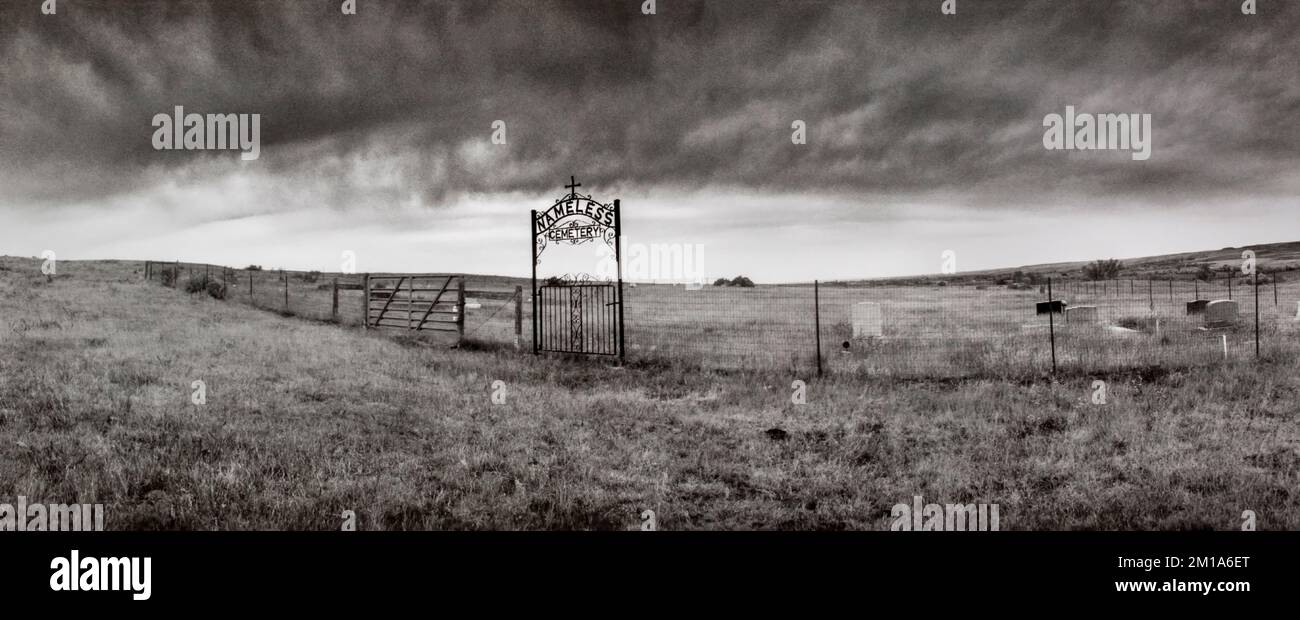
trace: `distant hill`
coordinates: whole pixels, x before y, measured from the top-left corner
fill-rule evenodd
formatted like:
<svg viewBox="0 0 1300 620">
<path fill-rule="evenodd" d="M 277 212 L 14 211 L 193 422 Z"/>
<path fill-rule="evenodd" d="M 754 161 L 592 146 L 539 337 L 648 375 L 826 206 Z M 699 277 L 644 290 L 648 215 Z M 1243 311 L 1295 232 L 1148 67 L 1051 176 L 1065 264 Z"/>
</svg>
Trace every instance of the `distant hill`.
<svg viewBox="0 0 1300 620">
<path fill-rule="evenodd" d="M 1230 272 L 1240 273 L 1242 251 L 1254 250 L 1260 274 L 1295 272 L 1293 278 L 1300 278 L 1300 241 L 1230 247 L 1214 250 L 1141 257 L 1119 258 L 1124 266 L 1119 279 L 1165 279 L 1194 280 L 1202 265 L 1208 265 L 1218 278 Z M 985 283 L 1012 279 L 1017 271 L 1032 279 L 1087 279 L 1082 271 L 1090 261 L 1059 262 L 975 271 L 964 271 L 953 274 L 938 274 L 854 281 L 837 281 L 823 285 L 855 285 L 877 283 L 903 284 L 910 283 L 920 284 L 941 281 L 952 283 Z M 1115 257 L 1099 256 L 1095 260 L 1100 260 Z"/>
</svg>

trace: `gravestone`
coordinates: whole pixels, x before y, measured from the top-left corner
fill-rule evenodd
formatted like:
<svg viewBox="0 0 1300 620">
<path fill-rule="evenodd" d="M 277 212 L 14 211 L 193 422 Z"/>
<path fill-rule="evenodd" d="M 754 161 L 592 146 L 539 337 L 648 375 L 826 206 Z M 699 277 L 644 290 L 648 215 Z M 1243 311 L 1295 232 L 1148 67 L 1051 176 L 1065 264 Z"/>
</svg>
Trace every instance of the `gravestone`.
<svg viewBox="0 0 1300 620">
<path fill-rule="evenodd" d="M 1234 300 L 1215 300 L 1209 302 L 1206 307 L 1205 320 L 1207 327 L 1224 327 L 1236 324 L 1239 318 L 1238 311 L 1238 302 Z"/>
<path fill-rule="evenodd" d="M 1189 315 L 1204 314 L 1206 311 L 1206 307 L 1209 303 L 1209 300 L 1198 300 L 1200 299 L 1186 303 L 1186 314 Z"/>
<path fill-rule="evenodd" d="M 1097 323 L 1097 306 L 1075 306 L 1066 308 L 1064 313 L 1067 323 Z"/>
<path fill-rule="evenodd" d="M 874 302 L 861 302 L 854 305 L 852 312 L 853 338 L 880 338 L 883 334 L 883 320 L 880 305 Z"/>
<path fill-rule="evenodd" d="M 1064 301 L 1058 300 L 1047 302 L 1038 302 L 1036 305 L 1036 314 L 1040 315 L 1044 314 L 1055 313 L 1059 314 L 1063 313 L 1064 309 L 1067 304 Z"/>
</svg>

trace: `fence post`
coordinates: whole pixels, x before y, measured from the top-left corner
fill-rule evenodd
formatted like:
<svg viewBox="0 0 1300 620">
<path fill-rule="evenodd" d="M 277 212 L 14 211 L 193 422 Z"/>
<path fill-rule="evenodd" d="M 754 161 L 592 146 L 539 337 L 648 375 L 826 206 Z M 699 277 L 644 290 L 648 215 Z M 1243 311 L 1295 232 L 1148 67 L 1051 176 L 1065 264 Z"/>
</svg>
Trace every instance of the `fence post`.
<svg viewBox="0 0 1300 620">
<path fill-rule="evenodd" d="M 255 305 L 253 297 L 254 293 L 253 286 L 253 272 L 251 269 L 248 273 L 248 283 L 249 299 L 250 305 L 256 306 Z"/>
<path fill-rule="evenodd" d="M 1232 277 L 1230 274 L 1227 281 L 1228 296 L 1229 300 L 1233 300 L 1232 285 Z"/>
<path fill-rule="evenodd" d="M 368 330 L 370 326 L 369 321 L 370 295 L 371 291 L 370 286 L 370 274 L 366 272 L 363 276 L 363 291 L 364 297 L 362 306 L 363 314 L 363 330 Z"/>
<path fill-rule="evenodd" d="M 521 348 L 522 324 L 522 285 L 516 285 L 515 290 L 515 347 L 517 351 Z"/>
<path fill-rule="evenodd" d="M 288 282 L 288 278 L 284 270 L 282 268 L 281 274 L 284 285 L 284 298 L 283 309 L 286 314 L 289 310 L 289 299 Z"/>
<path fill-rule="evenodd" d="M 332 283 L 333 283 L 332 290 L 333 288 L 332 299 L 332 311 L 331 313 L 332 321 L 336 323 L 338 322 L 338 308 L 339 300 L 338 278 L 334 277 Z"/>
<path fill-rule="evenodd" d="M 819 293 L 819 281 L 814 280 L 814 309 L 815 331 L 816 350 L 817 372 L 820 378 L 823 372 L 822 363 L 820 329 L 820 316 Z"/>
<path fill-rule="evenodd" d="M 1199 293 L 1199 281 L 1194 279 L 1194 300 L 1200 300 Z"/>
<path fill-rule="evenodd" d="M 204 280 L 205 284 L 210 280 L 210 264 L 205 264 Z"/>
<path fill-rule="evenodd" d="M 1168 280 L 1169 299 L 1171 303 L 1173 302 L 1174 298 L 1173 296 L 1172 279 Z"/>
<path fill-rule="evenodd" d="M 174 289 L 178 288 L 179 276 L 179 260 L 176 260 L 174 266 L 173 287 Z"/>
<path fill-rule="evenodd" d="M 463 340 L 464 336 L 465 314 L 465 288 L 464 275 L 458 277 L 457 298 L 457 320 L 458 344 Z"/>
<path fill-rule="evenodd" d="M 1274 297 L 1275 306 L 1279 305 L 1278 304 L 1278 290 L 1277 288 L 1278 280 L 1280 277 L 1280 273 L 1275 273 L 1272 278 L 1273 291 Z"/>
<path fill-rule="evenodd" d="M 1057 370 L 1057 363 L 1055 347 L 1054 330 L 1054 314 L 1052 284 L 1052 280 L 1049 276 L 1048 281 L 1048 304 L 1049 326 L 1049 336 L 1051 345 L 1052 367 L 1053 375 Z"/>
<path fill-rule="evenodd" d="M 1153 285 L 1153 281 L 1149 279 L 1148 282 L 1149 304 L 1150 310 L 1154 311 Z"/>
<path fill-rule="evenodd" d="M 1254 327 L 1255 333 L 1255 356 L 1257 360 L 1260 356 L 1259 321 L 1259 302 L 1258 279 L 1258 270 L 1254 269 L 1253 277 L 1254 299 L 1254 317 L 1255 323 Z"/>
</svg>

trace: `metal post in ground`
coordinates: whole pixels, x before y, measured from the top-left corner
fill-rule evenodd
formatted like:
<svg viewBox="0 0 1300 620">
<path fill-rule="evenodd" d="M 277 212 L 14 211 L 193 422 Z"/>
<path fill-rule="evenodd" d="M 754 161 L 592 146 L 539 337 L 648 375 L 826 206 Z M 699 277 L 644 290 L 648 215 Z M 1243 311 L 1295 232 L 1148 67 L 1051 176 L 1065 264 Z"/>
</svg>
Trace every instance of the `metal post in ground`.
<svg viewBox="0 0 1300 620">
<path fill-rule="evenodd" d="M 814 311 L 815 331 L 816 351 L 817 371 L 819 378 L 823 374 L 822 364 L 820 330 L 819 283 L 816 279 L 814 282 Z"/>
<path fill-rule="evenodd" d="M 1054 330 L 1054 313 L 1052 289 L 1052 280 L 1049 276 L 1048 281 L 1048 304 L 1049 326 L 1049 335 L 1051 347 L 1052 365 L 1052 371 L 1055 375 L 1057 368 L 1057 363 L 1055 347 Z"/>
</svg>

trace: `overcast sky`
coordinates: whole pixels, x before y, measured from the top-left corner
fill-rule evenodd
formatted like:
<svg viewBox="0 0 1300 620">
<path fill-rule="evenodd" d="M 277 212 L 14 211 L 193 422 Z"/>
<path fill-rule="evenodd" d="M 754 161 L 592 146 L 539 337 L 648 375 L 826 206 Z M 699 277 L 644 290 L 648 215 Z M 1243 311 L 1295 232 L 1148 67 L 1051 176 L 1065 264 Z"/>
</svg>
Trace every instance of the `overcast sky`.
<svg viewBox="0 0 1300 620">
<path fill-rule="evenodd" d="M 339 0 L 120 2 L 58 1 L 57 15 L 41 15 L 39 0 L 0 0 L 0 254 L 34 255 L 51 248 L 62 258 L 163 259 L 337 270 L 343 250 L 356 251 L 360 271 L 447 271 L 528 275 L 528 210 L 548 208 L 573 174 L 598 200 L 622 199 L 626 240 L 702 247 L 709 277 L 745 274 L 759 281 L 849 278 L 938 272 L 943 250 L 954 250 L 960 270 L 1300 240 L 1300 2 L 1258 0 L 1258 16 L 1241 15 L 1240 0 L 1025 1 L 957 0 L 957 15 L 940 14 L 941 0 L 656 1 L 656 15 L 641 14 L 642 0 L 525 1 L 357 0 L 357 15 L 342 15 Z M 1068 106 L 1082 112 L 1151 114 L 1152 156 L 1137 162 L 1127 152 L 1046 150 L 1043 118 Z M 177 106 L 193 113 L 260 113 L 261 157 L 243 162 L 236 151 L 154 150 L 152 118 Z M 793 144 L 791 124 L 800 119 L 807 125 L 807 144 Z M 505 122 L 506 145 L 491 143 L 496 120 Z"/>
</svg>

